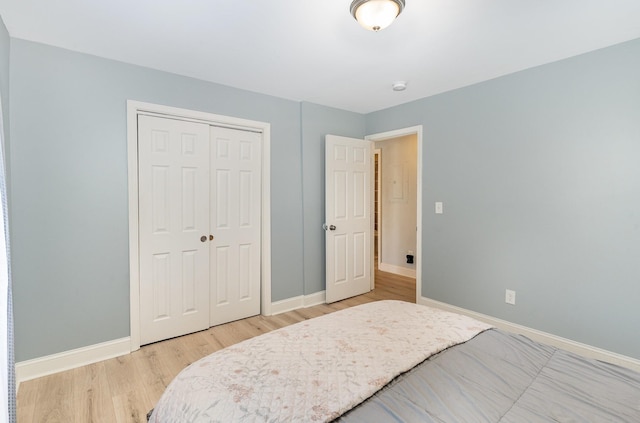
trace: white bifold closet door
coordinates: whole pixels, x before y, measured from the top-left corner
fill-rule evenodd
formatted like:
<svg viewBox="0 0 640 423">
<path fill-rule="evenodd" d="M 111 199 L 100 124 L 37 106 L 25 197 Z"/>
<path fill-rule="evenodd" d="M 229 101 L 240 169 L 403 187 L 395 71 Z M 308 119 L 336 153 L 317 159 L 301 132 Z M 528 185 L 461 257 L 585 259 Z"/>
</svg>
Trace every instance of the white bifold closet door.
<svg viewBox="0 0 640 423">
<path fill-rule="evenodd" d="M 261 135 L 248 131 L 214 127 L 207 124 L 141 115 L 138 119 L 140 295 L 141 345 L 205 329 L 210 326 L 254 315 L 260 313 L 260 255 Z"/>
</svg>

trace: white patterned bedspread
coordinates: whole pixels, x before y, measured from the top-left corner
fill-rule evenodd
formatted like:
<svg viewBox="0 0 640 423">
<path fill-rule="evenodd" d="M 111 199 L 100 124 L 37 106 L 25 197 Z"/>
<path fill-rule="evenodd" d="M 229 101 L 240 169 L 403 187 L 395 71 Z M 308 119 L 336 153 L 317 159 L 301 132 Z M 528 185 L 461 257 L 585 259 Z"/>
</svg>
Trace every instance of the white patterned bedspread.
<svg viewBox="0 0 640 423">
<path fill-rule="evenodd" d="M 332 420 L 365 400 L 398 375 L 410 369 L 432 355 L 451 346 L 467 341 L 490 326 L 471 318 L 429 307 L 400 301 L 378 301 L 342 310 L 276 330 L 220 350 L 192 364 L 181 372 L 170 384 L 155 408 L 150 420 L 154 423 L 207 422 L 311 422 Z"/>
</svg>

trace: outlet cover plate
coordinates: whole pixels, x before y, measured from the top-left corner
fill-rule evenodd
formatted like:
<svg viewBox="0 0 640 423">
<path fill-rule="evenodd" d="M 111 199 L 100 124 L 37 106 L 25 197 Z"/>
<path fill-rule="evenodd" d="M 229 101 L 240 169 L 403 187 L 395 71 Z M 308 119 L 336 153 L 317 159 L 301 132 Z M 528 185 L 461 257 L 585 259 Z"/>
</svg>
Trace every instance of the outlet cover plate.
<svg viewBox="0 0 640 423">
<path fill-rule="evenodd" d="M 515 291 L 507 289 L 506 288 L 505 295 L 505 302 L 508 304 L 515 305 L 516 294 Z"/>
</svg>

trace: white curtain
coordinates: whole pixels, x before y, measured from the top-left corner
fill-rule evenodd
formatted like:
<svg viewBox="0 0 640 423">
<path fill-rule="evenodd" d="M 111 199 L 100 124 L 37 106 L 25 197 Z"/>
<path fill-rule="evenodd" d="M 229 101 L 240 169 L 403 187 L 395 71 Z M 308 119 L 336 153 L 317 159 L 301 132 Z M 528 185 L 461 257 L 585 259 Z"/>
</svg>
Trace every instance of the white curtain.
<svg viewBox="0 0 640 423">
<path fill-rule="evenodd" d="M 5 157 L 4 150 L 4 135 L 2 105 L 0 99 L 0 190 L 2 205 L 0 212 L 2 216 L 2 221 L 0 225 L 0 404 L 1 409 L 0 422 L 16 423 L 15 369 L 13 334 L 13 317 L 9 247 L 8 216 L 8 211 L 6 191 Z"/>
</svg>

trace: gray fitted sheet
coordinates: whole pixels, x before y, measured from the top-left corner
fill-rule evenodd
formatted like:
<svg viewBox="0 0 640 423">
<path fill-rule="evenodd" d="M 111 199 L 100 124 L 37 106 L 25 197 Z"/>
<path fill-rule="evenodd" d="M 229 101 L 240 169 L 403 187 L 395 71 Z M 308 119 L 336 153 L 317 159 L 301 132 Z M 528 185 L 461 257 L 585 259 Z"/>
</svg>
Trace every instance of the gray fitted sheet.
<svg viewBox="0 0 640 423">
<path fill-rule="evenodd" d="M 432 357 L 408 372 L 400 376 L 376 394 L 338 419 L 341 423 L 364 422 L 606 422 L 640 422 L 640 373 L 621 367 L 585 358 L 569 352 L 535 342 L 525 337 L 494 329 L 483 332 L 467 342 L 448 349 Z"/>
</svg>

